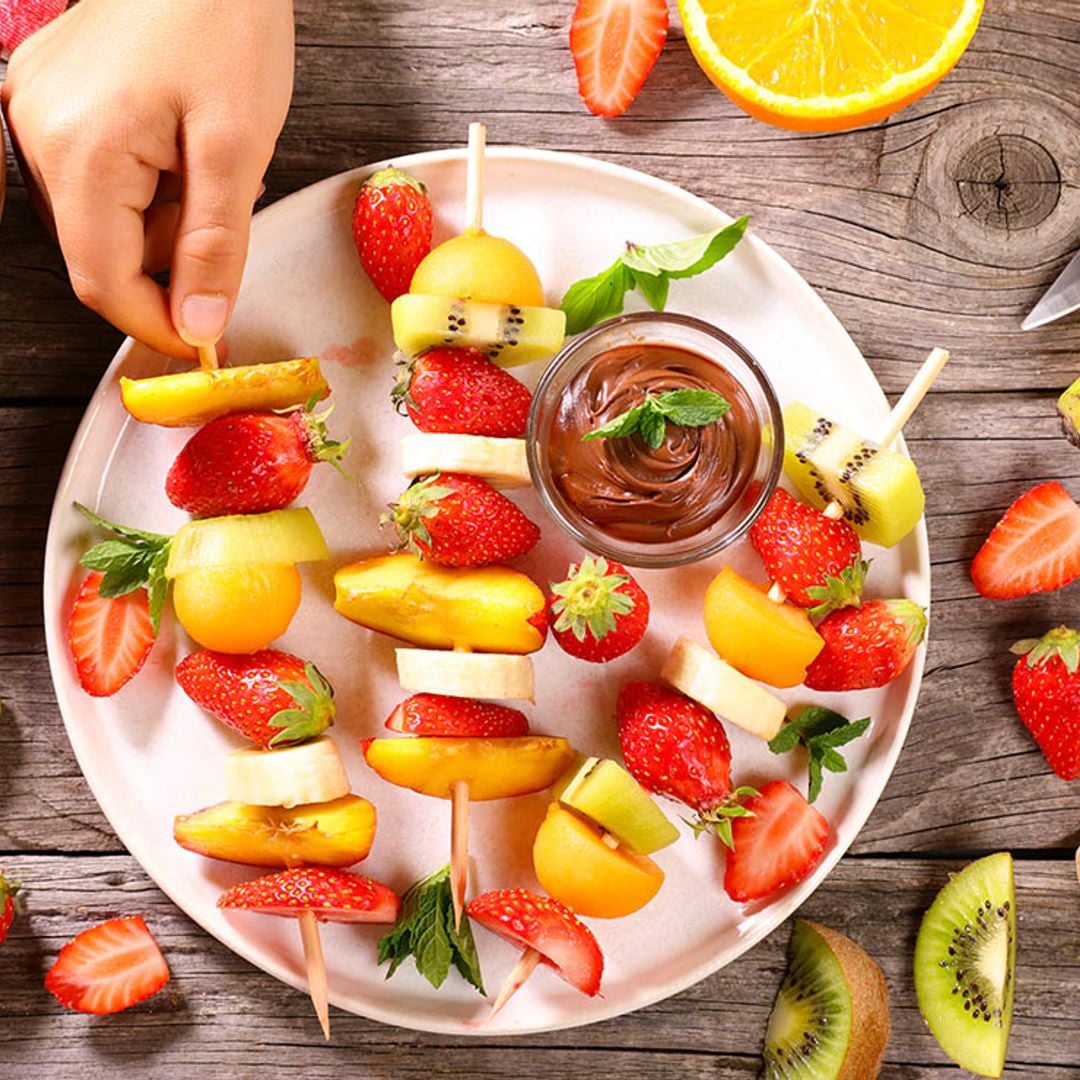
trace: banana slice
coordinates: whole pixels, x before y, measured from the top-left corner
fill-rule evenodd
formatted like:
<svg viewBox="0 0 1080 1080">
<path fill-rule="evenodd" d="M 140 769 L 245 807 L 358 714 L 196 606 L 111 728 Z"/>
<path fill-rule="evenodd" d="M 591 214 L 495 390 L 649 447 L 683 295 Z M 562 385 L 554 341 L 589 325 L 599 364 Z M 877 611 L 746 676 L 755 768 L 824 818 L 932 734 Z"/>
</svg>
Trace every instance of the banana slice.
<svg viewBox="0 0 1080 1080">
<path fill-rule="evenodd" d="M 526 440 L 454 434 L 417 433 L 403 438 L 402 443 L 403 472 L 410 478 L 441 472 L 453 472 L 482 477 L 490 481 L 495 487 L 525 487 L 531 484 L 526 452 Z"/>
<path fill-rule="evenodd" d="M 535 677 L 533 664 L 528 656 L 492 653 L 473 653 L 400 648 L 396 650 L 398 676 L 402 688 L 413 693 L 424 692 L 483 699 L 533 701 L 535 696 Z"/>
<path fill-rule="evenodd" d="M 779 732 L 786 714 L 786 706 L 783 701 L 701 646 L 685 638 L 679 638 L 673 647 L 661 671 L 661 678 L 670 685 L 713 711 L 722 718 L 765 740 L 770 740 Z"/>
<path fill-rule="evenodd" d="M 349 793 L 350 785 L 336 743 L 328 737 L 322 737 L 293 747 L 271 750 L 242 750 L 227 754 L 225 762 L 226 793 L 229 800 L 247 804 L 291 808 L 298 805 L 331 801 Z"/>
</svg>

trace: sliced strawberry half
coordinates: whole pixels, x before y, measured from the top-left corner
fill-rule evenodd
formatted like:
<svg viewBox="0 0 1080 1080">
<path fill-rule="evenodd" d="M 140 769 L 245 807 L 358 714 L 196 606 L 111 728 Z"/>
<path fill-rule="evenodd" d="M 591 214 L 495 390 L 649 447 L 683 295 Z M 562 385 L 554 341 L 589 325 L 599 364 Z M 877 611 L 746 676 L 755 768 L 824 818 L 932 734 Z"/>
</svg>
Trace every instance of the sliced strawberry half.
<svg viewBox="0 0 1080 1080">
<path fill-rule="evenodd" d="M 414 694 L 398 705 L 387 719 L 385 725 L 388 729 L 418 736 L 454 737 L 516 737 L 528 734 L 529 724 L 525 714 L 517 709 L 495 703 L 430 693 Z"/>
<path fill-rule="evenodd" d="M 669 22 L 667 0 L 579 0 L 573 16 L 570 32 L 570 47 L 577 73 L 580 95 L 591 113 L 605 117 L 615 117 L 626 111 L 646 80 L 665 44 Z"/>
<path fill-rule="evenodd" d="M 400 909 L 400 899 L 394 891 L 375 880 L 339 869 L 320 867 L 299 867 L 238 884 L 223 893 L 218 902 L 219 908 L 236 909 L 294 918 L 310 911 L 320 921 L 355 923 L 394 923 Z"/>
<path fill-rule="evenodd" d="M 64 946 L 45 980 L 46 989 L 64 1006 L 84 1013 L 107 1014 L 121 1011 L 155 994 L 169 981 L 170 973 L 160 949 L 141 915 L 109 920 L 85 930 Z"/>
<path fill-rule="evenodd" d="M 87 575 L 74 601 L 68 624 L 69 644 L 80 682 L 86 692 L 94 696 L 111 696 L 139 672 L 150 652 L 155 639 L 146 590 L 140 588 L 120 596 L 108 598 L 100 596 L 99 589 L 105 574 L 95 571 Z"/>
<path fill-rule="evenodd" d="M 829 827 L 825 818 L 788 782 L 777 780 L 763 785 L 758 794 L 747 798 L 742 804 L 747 815 L 732 820 L 732 849 L 728 851 L 724 883 L 725 892 L 735 901 L 745 902 L 766 897 L 784 887 L 805 879 L 822 860 L 829 840 Z"/>
<path fill-rule="evenodd" d="M 540 954 L 540 959 L 581 992 L 589 996 L 599 993 L 603 967 L 603 956 L 592 932 L 562 903 L 521 888 L 490 891 L 475 898 L 467 907 L 467 914 L 485 928 L 523 949 L 533 949 Z"/>
<path fill-rule="evenodd" d="M 1080 576 L 1080 508 L 1060 483 L 1051 481 L 1038 485 L 1019 497 L 993 529 L 972 563 L 971 575 L 978 592 L 987 598 L 1010 599 L 1062 588 Z"/>
</svg>

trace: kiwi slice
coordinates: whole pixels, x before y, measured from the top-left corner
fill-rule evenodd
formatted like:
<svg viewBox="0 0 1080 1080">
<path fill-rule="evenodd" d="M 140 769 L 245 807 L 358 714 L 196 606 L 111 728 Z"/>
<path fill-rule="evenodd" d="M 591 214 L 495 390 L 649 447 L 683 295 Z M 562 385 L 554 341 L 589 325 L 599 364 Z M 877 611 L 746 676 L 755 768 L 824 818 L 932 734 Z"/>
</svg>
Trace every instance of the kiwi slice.
<svg viewBox="0 0 1080 1080">
<path fill-rule="evenodd" d="M 916 468 L 911 460 L 898 452 L 865 439 L 798 402 L 792 402 L 784 411 L 785 447 L 785 470 L 804 498 L 821 508 L 834 501 L 840 504 L 847 519 L 863 539 L 887 547 L 896 544 L 917 524 L 924 510 L 925 498 Z"/>
<path fill-rule="evenodd" d="M 395 344 L 406 355 L 415 356 L 427 349 L 438 346 L 466 346 L 478 349 L 500 366 L 507 367 L 526 363 L 553 355 L 562 347 L 565 331 L 565 314 L 558 309 L 479 302 L 422 294 L 406 294 L 397 298 L 390 307 Z"/>
<path fill-rule="evenodd" d="M 1016 944 L 1015 894 L 1012 857 L 1007 853 L 1000 853 L 972 862 L 944 886 L 923 918 L 916 943 L 914 967 L 915 988 L 920 1010 L 942 1050 L 961 1067 L 984 1077 L 1000 1077 L 1003 1070 L 1012 1017 Z"/>
<path fill-rule="evenodd" d="M 815 923 L 797 919 L 788 949 L 788 966 L 768 1023 L 764 1052 L 763 1080 L 873 1080 L 879 1072 L 889 1033 L 888 991 L 883 974 L 876 962 L 846 936 Z"/>
<path fill-rule="evenodd" d="M 631 775 L 612 759 L 587 758 L 571 775 L 554 795 L 563 805 L 589 818 L 616 838 L 625 847 L 638 855 L 648 855 L 678 840 L 679 832 L 651 797 Z"/>
<path fill-rule="evenodd" d="M 1057 404 L 1057 408 L 1062 421 L 1063 430 L 1070 443 L 1080 448 L 1080 379 L 1078 379 L 1059 397 Z"/>
</svg>

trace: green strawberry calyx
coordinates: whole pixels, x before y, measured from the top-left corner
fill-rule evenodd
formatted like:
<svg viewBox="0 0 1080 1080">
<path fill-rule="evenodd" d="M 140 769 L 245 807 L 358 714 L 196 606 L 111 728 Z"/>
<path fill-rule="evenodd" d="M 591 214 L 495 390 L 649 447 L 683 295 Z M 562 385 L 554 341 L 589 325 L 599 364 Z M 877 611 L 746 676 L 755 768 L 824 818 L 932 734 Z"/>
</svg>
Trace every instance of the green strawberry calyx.
<svg viewBox="0 0 1080 1080">
<path fill-rule="evenodd" d="M 846 567 L 837 575 L 824 574 L 822 585 L 806 587 L 805 593 L 817 603 L 808 610 L 811 617 L 823 617 L 833 611 L 850 606 L 859 607 L 861 603 L 861 595 L 870 563 L 857 556 L 850 566 Z"/>
<path fill-rule="evenodd" d="M 427 523 L 441 512 L 439 501 L 452 494 L 452 489 L 438 484 L 441 474 L 435 474 L 411 484 L 396 502 L 390 505 L 389 510 L 380 516 L 380 525 L 392 525 L 396 530 L 398 539 L 397 550 L 407 549 L 422 559 L 430 550 L 433 540 Z"/>
<path fill-rule="evenodd" d="M 305 681 L 278 681 L 277 685 L 296 701 L 296 707 L 281 710 L 268 720 L 269 726 L 281 729 L 268 742 L 269 747 L 297 744 L 317 737 L 332 725 L 336 710 L 333 699 L 334 693 L 332 686 L 313 663 L 307 662 L 304 667 Z"/>
<path fill-rule="evenodd" d="M 755 817 L 754 812 L 745 808 L 741 803 L 741 799 L 759 796 L 761 792 L 752 786 L 743 786 L 736 789 L 722 802 L 706 809 L 700 810 L 696 819 L 683 819 L 692 829 L 696 838 L 707 832 L 713 832 L 728 849 L 734 850 L 734 842 L 732 828 L 732 819 L 739 817 Z"/>
<path fill-rule="evenodd" d="M 23 905 L 22 882 L 16 879 L 7 877 L 0 872 L 0 916 L 2 916 L 8 900 L 10 900 L 16 913 L 21 913 Z"/>
<path fill-rule="evenodd" d="M 1070 675 L 1075 674 L 1080 666 L 1080 632 L 1061 626 L 1046 633 L 1042 638 L 1021 640 L 1011 646 L 1010 651 L 1014 654 L 1026 657 L 1027 667 L 1032 668 L 1044 664 L 1055 656 L 1059 657 Z"/>
<path fill-rule="evenodd" d="M 587 633 L 599 642 L 615 629 L 619 617 L 632 613 L 635 605 L 633 597 L 619 590 L 632 580 L 628 574 L 612 572 L 608 561 L 602 557 L 585 556 L 579 565 L 571 565 L 566 581 L 552 585 L 553 601 L 550 612 L 557 617 L 553 627 L 556 632 L 571 632 L 578 641 L 584 641 Z"/>
<path fill-rule="evenodd" d="M 419 410 L 419 406 L 410 394 L 411 384 L 415 369 L 415 359 L 402 354 L 397 361 L 397 371 L 394 384 L 390 392 L 391 401 L 398 415 L 406 415 L 409 407 Z"/>
<path fill-rule="evenodd" d="M 395 186 L 407 186 L 412 188 L 420 194 L 425 194 L 427 190 L 425 184 L 396 167 L 391 165 L 375 172 L 364 182 L 363 187 L 376 189 Z"/>
<path fill-rule="evenodd" d="M 885 601 L 884 606 L 890 618 L 896 623 L 902 626 L 907 635 L 905 645 L 910 649 L 916 648 L 924 639 L 928 623 L 926 611 L 922 606 L 909 599 Z"/>
</svg>

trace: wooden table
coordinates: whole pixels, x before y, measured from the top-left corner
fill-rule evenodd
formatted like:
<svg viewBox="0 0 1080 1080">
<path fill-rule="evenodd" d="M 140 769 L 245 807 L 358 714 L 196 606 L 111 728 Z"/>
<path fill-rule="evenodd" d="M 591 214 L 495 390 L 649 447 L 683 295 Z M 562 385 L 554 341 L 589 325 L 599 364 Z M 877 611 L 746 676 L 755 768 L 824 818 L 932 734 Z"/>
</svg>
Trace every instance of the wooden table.
<svg viewBox="0 0 1080 1080">
<path fill-rule="evenodd" d="M 1080 234 L 1080 8 L 1070 0 L 989 0 L 982 28 L 957 71 L 930 96 L 883 125 L 840 136 L 799 136 L 763 126 L 737 112 L 696 69 L 678 25 L 642 96 L 626 118 L 607 124 L 588 115 L 578 101 L 565 36 L 572 1 L 298 0 L 298 87 L 267 183 L 266 203 L 329 174 L 369 161 L 459 143 L 470 118 L 486 119 L 491 140 L 578 152 L 644 169 L 740 213 L 812 283 L 845 323 L 890 395 L 901 390 L 931 345 L 949 347 L 955 358 L 908 431 L 925 485 L 934 572 L 934 604 L 927 674 L 910 737 L 887 791 L 853 848 L 803 911 L 852 935 L 882 962 L 891 987 L 893 1032 L 883 1075 L 892 1079 L 956 1075 L 921 1021 L 912 992 L 911 959 L 918 918 L 951 871 L 977 855 L 1008 847 L 1016 854 L 1021 925 L 1017 1002 L 1008 1076 L 1045 1080 L 1080 1075 L 1080 891 L 1071 860 L 1080 836 L 1080 785 L 1056 780 L 1010 706 L 1008 644 L 1059 623 L 1080 621 L 1077 589 L 998 605 L 975 596 L 968 561 L 1003 508 L 1032 482 L 1056 477 L 1080 497 L 1080 455 L 1061 438 L 1052 400 L 1080 371 L 1080 317 L 1025 335 L 1018 322 L 1060 270 Z M 48 674 L 41 618 L 41 565 L 50 505 L 70 437 L 120 337 L 74 301 L 58 253 L 32 214 L 15 174 L 0 236 L 0 860 L 27 884 L 29 909 L 0 953 L 0 1075 L 44 1077 L 293 1075 L 305 1078 L 438 1076 L 579 1078 L 593 1073 L 664 1080 L 755 1076 L 764 1025 L 783 967 L 787 925 L 733 965 L 677 998 L 605 1024 L 532 1038 L 468 1040 L 413 1034 L 336 1012 L 333 1044 L 324 1045 L 306 999 L 243 962 L 199 930 L 160 893 L 119 843 L 92 797 L 69 750 Z M 63 1012 L 42 989 L 42 978 L 62 942 L 94 920 L 140 910 L 151 919 L 174 973 L 167 991 L 147 1005 L 104 1021 Z"/>
</svg>

